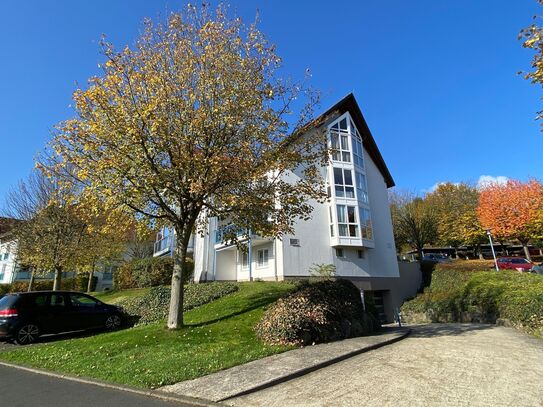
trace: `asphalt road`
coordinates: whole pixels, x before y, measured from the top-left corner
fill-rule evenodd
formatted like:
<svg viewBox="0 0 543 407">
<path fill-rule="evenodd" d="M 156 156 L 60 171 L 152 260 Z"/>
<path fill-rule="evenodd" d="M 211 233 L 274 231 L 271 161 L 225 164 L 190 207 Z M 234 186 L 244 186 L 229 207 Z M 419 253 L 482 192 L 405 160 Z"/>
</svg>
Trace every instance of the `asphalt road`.
<svg viewBox="0 0 543 407">
<path fill-rule="evenodd" d="M 258 392 L 227 401 L 236 406 L 275 406 L 280 407 L 297 406 L 357 406 L 516 406 L 543 407 L 543 341 L 520 333 L 513 329 L 488 325 L 464 324 L 434 324 L 414 328 L 411 336 L 397 343 L 354 357 L 301 377 Z"/>
<path fill-rule="evenodd" d="M 169 401 L 114 389 L 39 374 L 0 365 L 0 406 L 13 407 L 60 407 L 64 406 L 75 407 L 174 407 L 192 406 L 191 405 L 173 401 Z M 0 343 L 0 348 L 4 347 Z"/>
</svg>

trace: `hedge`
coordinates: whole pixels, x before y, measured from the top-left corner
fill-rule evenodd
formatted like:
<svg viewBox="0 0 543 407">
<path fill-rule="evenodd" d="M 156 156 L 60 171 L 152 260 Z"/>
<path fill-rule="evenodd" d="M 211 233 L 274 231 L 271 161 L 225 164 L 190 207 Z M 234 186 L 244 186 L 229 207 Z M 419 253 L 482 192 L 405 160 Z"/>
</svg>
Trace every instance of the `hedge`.
<svg viewBox="0 0 543 407">
<path fill-rule="evenodd" d="M 77 275 L 75 278 L 63 278 L 61 282 L 61 290 L 86 292 L 88 284 L 88 274 Z M 10 284 L 4 284 L 0 285 L 0 295 L 17 292 L 26 292 L 28 289 L 29 281 L 17 281 Z M 44 280 L 36 279 L 33 284 L 32 291 L 44 291 L 53 289 L 53 280 Z M 91 290 L 94 291 L 96 287 L 98 278 L 94 275 Z"/>
<path fill-rule="evenodd" d="M 173 257 L 150 257 L 150 258 L 130 260 L 124 263 L 118 268 L 114 275 L 114 285 L 115 289 L 143 288 L 165 285 L 170 285 L 173 271 Z M 194 264 L 192 258 L 186 258 L 186 263 L 189 267 L 190 272 L 184 276 L 184 284 L 192 280 Z"/>
<path fill-rule="evenodd" d="M 158 286 L 152 288 L 144 295 L 140 297 L 131 298 L 118 303 L 129 316 L 133 324 L 141 325 L 159 321 L 164 319 L 168 316 L 171 288 L 167 286 Z M 183 309 L 186 311 L 196 307 L 210 302 L 239 290 L 238 284 L 227 282 L 209 282 L 211 283 L 192 284 L 184 286 L 184 298 Z"/>
<path fill-rule="evenodd" d="M 269 308 L 255 328 L 258 337 L 268 344 L 303 345 L 322 342 L 327 342 L 371 333 L 379 325 L 376 317 L 364 311 L 359 290 L 350 282 L 346 280 L 325 280 L 300 285 L 297 291 L 284 298 L 280 299 Z"/>
<path fill-rule="evenodd" d="M 460 271 L 450 267 L 439 267 L 434 271 L 431 286 L 422 294 L 402 306 L 402 313 L 407 322 L 420 322 L 424 320 L 431 322 L 472 322 L 493 323 L 504 321 L 526 332 L 543 337 L 543 276 L 506 270 L 494 271 Z"/>
</svg>

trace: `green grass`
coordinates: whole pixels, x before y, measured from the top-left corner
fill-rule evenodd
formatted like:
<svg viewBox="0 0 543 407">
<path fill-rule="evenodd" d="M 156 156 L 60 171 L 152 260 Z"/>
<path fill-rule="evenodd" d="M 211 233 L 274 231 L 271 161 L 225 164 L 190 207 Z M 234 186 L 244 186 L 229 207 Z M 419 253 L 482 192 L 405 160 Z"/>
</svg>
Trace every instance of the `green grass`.
<svg viewBox="0 0 543 407">
<path fill-rule="evenodd" d="M 253 360 L 290 349 L 285 346 L 267 346 L 256 338 L 253 327 L 260 319 L 266 306 L 295 289 L 291 283 L 240 283 L 240 291 L 185 313 L 186 327 L 172 331 L 165 328 L 165 323 L 161 322 L 110 333 L 105 333 L 89 337 L 64 340 L 21 348 L 0 354 L 0 359 L 8 362 L 46 369 L 58 372 L 99 379 L 145 388 L 152 388 L 198 377 Z M 105 301 L 119 298 L 109 292 L 110 298 L 100 297 Z"/>
</svg>

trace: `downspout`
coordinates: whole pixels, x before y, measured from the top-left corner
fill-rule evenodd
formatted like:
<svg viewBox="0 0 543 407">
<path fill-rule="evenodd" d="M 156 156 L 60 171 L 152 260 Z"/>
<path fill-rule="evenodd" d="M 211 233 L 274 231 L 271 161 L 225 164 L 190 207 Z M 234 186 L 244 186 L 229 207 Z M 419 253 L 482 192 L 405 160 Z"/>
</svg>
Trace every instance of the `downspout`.
<svg viewBox="0 0 543 407">
<path fill-rule="evenodd" d="M 277 238 L 274 238 L 274 271 L 275 281 L 278 281 L 277 266 Z"/>
<path fill-rule="evenodd" d="M 213 281 L 216 281 L 216 255 L 215 242 L 213 242 L 212 246 L 210 243 L 209 248 L 211 250 L 213 250 L 213 258 L 212 262 L 213 272 Z M 216 225 L 215 223 L 215 230 L 217 230 Z M 210 241 L 211 239 L 211 233 L 210 235 Z"/>
<path fill-rule="evenodd" d="M 249 281 L 252 281 L 252 246 L 251 231 L 249 228 L 249 231 L 248 236 L 249 234 L 248 241 L 248 255 L 249 277 Z"/>
</svg>

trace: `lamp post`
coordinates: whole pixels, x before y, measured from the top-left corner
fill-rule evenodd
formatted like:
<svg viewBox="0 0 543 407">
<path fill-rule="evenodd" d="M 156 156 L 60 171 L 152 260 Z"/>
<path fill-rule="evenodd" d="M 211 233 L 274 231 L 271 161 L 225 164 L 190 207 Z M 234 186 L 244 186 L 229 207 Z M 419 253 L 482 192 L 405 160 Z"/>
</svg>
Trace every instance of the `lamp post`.
<svg viewBox="0 0 543 407">
<path fill-rule="evenodd" d="M 492 239 L 491 230 L 492 229 L 486 229 L 486 234 L 488 235 L 492 253 L 493 255 L 494 263 L 496 271 L 500 271 L 499 270 L 496 257 Z"/>
</svg>

